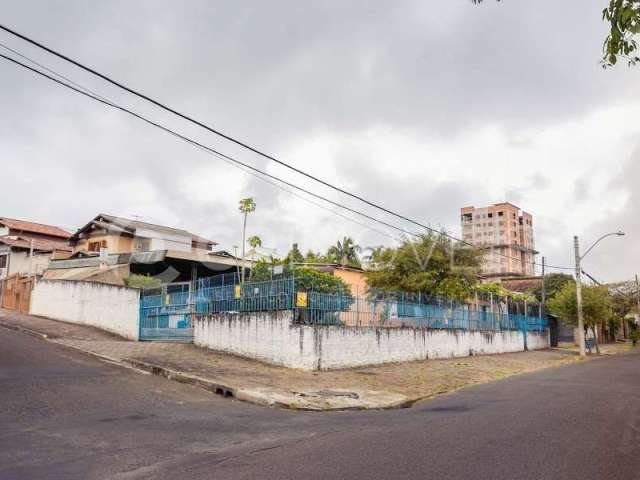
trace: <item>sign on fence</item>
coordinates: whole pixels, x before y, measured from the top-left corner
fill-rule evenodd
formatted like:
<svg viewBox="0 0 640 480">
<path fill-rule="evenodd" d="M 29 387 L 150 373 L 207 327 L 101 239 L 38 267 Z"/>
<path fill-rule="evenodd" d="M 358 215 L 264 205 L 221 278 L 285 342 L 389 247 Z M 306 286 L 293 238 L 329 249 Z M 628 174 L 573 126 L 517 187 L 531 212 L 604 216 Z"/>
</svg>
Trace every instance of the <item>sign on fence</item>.
<svg viewBox="0 0 640 480">
<path fill-rule="evenodd" d="M 296 307 L 306 308 L 308 305 L 308 299 L 307 292 L 297 292 L 296 295 Z"/>
</svg>

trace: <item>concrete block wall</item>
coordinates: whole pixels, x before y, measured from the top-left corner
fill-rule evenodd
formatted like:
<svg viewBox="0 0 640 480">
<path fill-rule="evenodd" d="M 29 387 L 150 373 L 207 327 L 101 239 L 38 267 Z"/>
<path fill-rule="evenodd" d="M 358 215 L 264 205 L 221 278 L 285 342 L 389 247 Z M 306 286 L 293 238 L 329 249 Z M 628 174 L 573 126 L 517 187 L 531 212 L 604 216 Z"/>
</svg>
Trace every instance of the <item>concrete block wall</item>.
<svg viewBox="0 0 640 480">
<path fill-rule="evenodd" d="M 313 347 L 313 329 L 294 325 L 292 311 L 280 311 L 243 314 L 225 313 L 194 318 L 194 344 L 222 352 L 234 354 L 278 365 L 308 370 L 314 369 L 317 364 L 317 356 Z"/>
<path fill-rule="evenodd" d="M 433 330 L 418 328 L 384 328 L 364 327 L 312 326 L 293 324 L 292 312 L 262 312 L 247 314 L 222 314 L 199 317 L 194 320 L 194 341 L 196 345 L 288 367 L 309 370 L 334 369 L 435 358 L 446 358 L 523 351 L 525 342 L 523 333 L 518 331 L 492 332 L 472 332 L 460 330 Z M 531 333 L 527 333 L 527 345 L 530 350 L 548 348 L 548 333 Z"/>
<path fill-rule="evenodd" d="M 37 315 L 79 324 L 90 325 L 116 334 L 131 340 L 139 340 L 139 311 L 140 297 L 138 289 L 86 281 L 56 280 L 39 280 L 31 294 L 30 314 Z"/>
</svg>

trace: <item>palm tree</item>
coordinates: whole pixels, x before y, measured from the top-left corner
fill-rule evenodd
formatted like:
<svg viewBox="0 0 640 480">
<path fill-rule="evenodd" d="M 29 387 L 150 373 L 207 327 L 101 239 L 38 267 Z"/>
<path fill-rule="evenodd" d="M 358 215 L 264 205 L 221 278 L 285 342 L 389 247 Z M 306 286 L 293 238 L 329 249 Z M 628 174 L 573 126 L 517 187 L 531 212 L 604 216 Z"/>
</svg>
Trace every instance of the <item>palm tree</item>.
<svg viewBox="0 0 640 480">
<path fill-rule="evenodd" d="M 358 254 L 361 250 L 360 246 L 356 245 L 354 241 L 351 237 L 345 236 L 342 241 L 338 241 L 335 245 L 330 247 L 327 252 L 328 256 L 334 258 L 340 265 L 344 266 L 346 265 L 359 266 L 360 262 Z"/>
<path fill-rule="evenodd" d="M 247 240 L 250 247 L 255 250 L 257 248 L 262 246 L 262 241 L 260 237 L 256 235 L 249 237 L 249 239 Z"/>
<path fill-rule="evenodd" d="M 262 246 L 262 241 L 260 237 L 256 235 L 252 235 L 254 236 L 249 237 L 247 241 L 249 245 L 251 248 L 250 255 L 251 253 L 251 260 L 255 262 L 255 259 L 256 249 Z M 253 273 L 253 265 L 249 275 L 249 279 L 251 280 Z"/>
<path fill-rule="evenodd" d="M 365 262 L 369 266 L 375 266 L 377 262 L 379 262 L 384 251 L 385 247 L 381 245 L 376 247 L 367 247 L 368 253 L 362 257 Z"/>
<path fill-rule="evenodd" d="M 242 240 L 242 260 L 241 279 L 241 283 L 244 283 L 245 273 L 245 268 L 244 264 L 246 241 L 246 227 L 248 214 L 254 212 L 256 208 L 256 204 L 253 198 L 250 197 L 239 200 L 239 209 L 244 215 L 243 223 Z"/>
</svg>

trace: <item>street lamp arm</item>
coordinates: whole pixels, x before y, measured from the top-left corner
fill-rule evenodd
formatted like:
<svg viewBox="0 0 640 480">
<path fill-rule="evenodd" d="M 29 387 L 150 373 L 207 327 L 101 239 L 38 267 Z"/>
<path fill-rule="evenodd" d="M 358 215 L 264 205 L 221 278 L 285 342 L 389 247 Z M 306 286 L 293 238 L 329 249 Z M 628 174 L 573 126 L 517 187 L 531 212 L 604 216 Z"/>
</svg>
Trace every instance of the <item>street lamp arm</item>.
<svg viewBox="0 0 640 480">
<path fill-rule="evenodd" d="M 609 237 L 610 236 L 621 236 L 625 235 L 625 233 L 621 231 L 617 231 L 619 232 L 614 232 L 608 233 L 602 236 L 595 241 L 585 252 L 580 258 L 581 260 L 585 258 L 590 251 L 601 241 L 605 238 Z"/>
</svg>

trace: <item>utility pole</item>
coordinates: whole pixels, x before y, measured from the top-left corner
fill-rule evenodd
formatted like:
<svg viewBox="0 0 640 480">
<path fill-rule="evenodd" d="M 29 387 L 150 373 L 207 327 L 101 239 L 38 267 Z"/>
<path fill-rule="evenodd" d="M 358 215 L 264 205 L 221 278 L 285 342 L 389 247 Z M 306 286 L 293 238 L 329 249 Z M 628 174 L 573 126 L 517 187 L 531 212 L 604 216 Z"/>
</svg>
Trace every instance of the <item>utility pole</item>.
<svg viewBox="0 0 640 480">
<path fill-rule="evenodd" d="M 576 287 L 577 315 L 578 319 L 578 340 L 580 352 L 580 357 L 585 357 L 586 354 L 585 349 L 585 339 L 584 322 L 582 304 L 582 295 L 581 272 L 581 259 L 579 249 L 579 240 L 578 236 L 574 236 L 575 265 Z"/>
<path fill-rule="evenodd" d="M 545 314 L 543 311 L 545 307 L 546 297 L 545 274 L 545 258 L 543 255 L 542 260 L 542 269 L 541 273 L 542 277 L 541 300 L 541 301 L 539 309 L 540 318 L 542 319 Z"/>
</svg>

